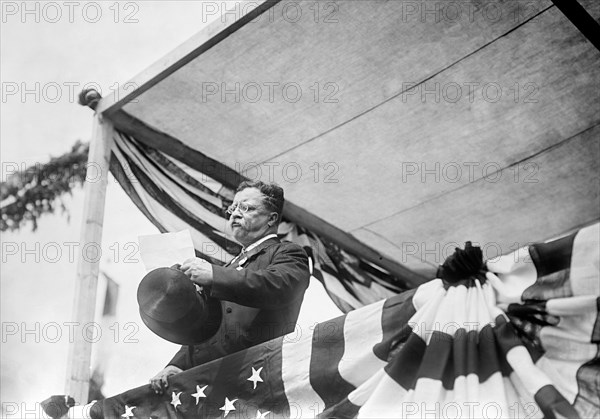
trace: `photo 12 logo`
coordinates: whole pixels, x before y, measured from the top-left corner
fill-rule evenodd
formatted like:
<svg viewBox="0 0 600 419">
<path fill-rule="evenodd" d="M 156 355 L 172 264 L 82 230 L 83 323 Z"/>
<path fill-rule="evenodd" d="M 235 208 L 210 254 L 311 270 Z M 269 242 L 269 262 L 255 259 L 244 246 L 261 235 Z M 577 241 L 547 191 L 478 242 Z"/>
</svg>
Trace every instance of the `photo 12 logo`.
<svg viewBox="0 0 600 419">
<path fill-rule="evenodd" d="M 296 23 L 310 21 L 317 23 L 332 24 L 339 23 L 339 19 L 340 3 L 333 1 L 327 1 L 299 2 L 294 1 L 290 2 L 282 2 L 261 13 L 255 13 L 250 23 L 265 22 L 272 23 L 277 22 Z M 206 23 L 210 21 L 219 20 L 223 23 L 231 23 L 241 19 L 260 7 L 262 2 L 250 1 L 223 2 L 207 1 L 203 1 L 201 15 L 202 23 Z"/>
<path fill-rule="evenodd" d="M 520 23 L 534 16 L 542 10 L 543 2 L 536 0 L 502 1 L 487 1 L 483 2 L 442 0 L 437 1 L 433 0 L 400 0 L 401 9 L 400 14 L 400 19 L 403 23 L 416 22 L 427 24 L 453 24 L 459 22 L 465 24 L 486 24 L 508 21 L 515 23 Z"/>
<path fill-rule="evenodd" d="M 244 102 L 249 103 L 266 102 L 271 103 L 278 102 L 297 103 L 305 96 L 315 103 L 339 103 L 338 99 L 339 87 L 337 83 L 329 81 L 322 82 L 316 81 L 312 83 L 303 85 L 294 81 L 281 82 L 277 81 L 267 81 L 257 82 L 253 81 L 245 82 L 219 82 L 206 81 L 201 84 L 202 91 L 201 98 L 201 103 L 208 103 L 216 101 L 223 103 L 239 103 Z"/>
<path fill-rule="evenodd" d="M 22 344 L 29 343 L 49 343 L 53 344 L 61 342 L 73 343 L 80 335 L 86 342 L 97 343 L 101 340 L 103 336 L 110 339 L 115 343 L 138 343 L 139 341 L 135 336 L 140 329 L 138 324 L 134 322 L 129 322 L 122 324 L 115 322 L 109 325 L 105 325 L 95 322 L 89 322 L 84 324 L 79 322 L 17 322 L 7 321 L 2 323 L 2 343 L 5 344 L 14 341 Z"/>
<path fill-rule="evenodd" d="M 522 162 L 504 167 L 498 162 L 486 162 L 484 163 L 475 161 L 457 162 L 453 161 L 447 162 L 416 162 L 401 162 L 402 183 L 420 182 L 421 183 L 471 183 L 481 179 L 490 183 L 496 183 L 504 179 L 511 182 L 518 183 L 539 183 L 538 175 L 540 171 L 540 166 L 535 162 Z"/>
<path fill-rule="evenodd" d="M 423 263 L 427 263 L 435 266 L 443 264 L 446 259 L 455 252 L 456 248 L 462 248 L 464 244 L 452 241 L 448 242 L 431 242 L 403 241 L 401 245 L 402 254 L 401 263 L 406 263 L 412 260 L 418 260 Z M 516 263 L 520 261 L 526 263 L 533 263 L 529 254 L 528 247 L 534 243 L 521 243 L 517 242 L 507 243 L 502 243 L 490 241 L 482 243 L 472 241 L 472 245 L 481 248 L 483 259 L 488 260 L 504 255 L 511 254 L 512 260 Z"/>
<path fill-rule="evenodd" d="M 93 242 L 82 243 L 78 242 L 28 242 L 2 241 L 1 245 L 2 263 L 38 263 L 42 262 L 47 263 L 58 263 L 62 262 L 73 263 L 77 262 L 81 258 L 87 262 L 96 263 L 100 262 L 103 256 L 103 248 L 99 243 Z M 139 262 L 139 245 L 135 242 L 127 242 L 123 243 L 115 242 L 104 248 L 104 256 L 108 256 L 113 263 L 129 263 L 133 264 Z"/>
<path fill-rule="evenodd" d="M 103 1 L 99 2 L 89 1 L 84 2 L 74 1 L 65 1 L 61 2 L 49 1 L 1 1 L 2 24 L 17 22 L 22 24 L 29 23 L 71 23 L 82 22 L 95 24 L 103 20 L 109 20 L 115 23 L 138 23 L 139 2 L 107 2 Z"/>
<path fill-rule="evenodd" d="M 527 402 L 515 401 L 510 405 L 502 404 L 492 401 L 482 402 L 470 401 L 449 400 L 445 402 L 415 402 L 409 401 L 403 402 L 398 416 L 407 419 L 419 419 L 428 418 L 445 419 L 470 418 L 493 419 L 504 419 L 527 418 L 537 417 L 542 413 L 535 402 Z"/>
<path fill-rule="evenodd" d="M 54 104 L 59 102 L 78 103 L 78 95 L 82 90 L 93 89 L 102 97 L 102 89 L 99 83 L 93 82 L 82 83 L 74 81 L 52 81 L 48 82 L 32 81 L 2 81 L 1 86 L 1 99 L 2 103 L 18 101 L 21 103 L 47 103 Z M 138 86 L 135 82 L 130 82 L 120 83 L 116 82 L 109 86 L 109 91 L 107 96 L 112 96 L 113 100 L 117 101 L 136 90 Z M 129 103 L 137 103 L 139 99 L 133 99 Z"/>
<path fill-rule="evenodd" d="M 235 170 L 243 175 L 250 180 L 265 180 L 272 182 L 297 183 L 303 178 L 309 179 L 315 183 L 340 183 L 338 178 L 340 167 L 334 162 L 314 162 L 301 164 L 297 162 L 271 162 L 267 161 L 262 163 L 250 162 L 243 164 L 236 162 L 235 166 Z"/>
<path fill-rule="evenodd" d="M 432 103 L 445 103 L 454 104 L 462 101 L 463 102 L 473 103 L 478 100 L 488 103 L 496 103 L 504 98 L 515 103 L 538 103 L 539 86 L 533 82 L 515 82 L 509 85 L 504 85 L 495 81 L 467 81 L 460 83 L 452 81 L 442 83 L 430 81 L 423 82 L 402 82 L 402 88 L 401 99 L 403 104 L 409 102 Z"/>
</svg>

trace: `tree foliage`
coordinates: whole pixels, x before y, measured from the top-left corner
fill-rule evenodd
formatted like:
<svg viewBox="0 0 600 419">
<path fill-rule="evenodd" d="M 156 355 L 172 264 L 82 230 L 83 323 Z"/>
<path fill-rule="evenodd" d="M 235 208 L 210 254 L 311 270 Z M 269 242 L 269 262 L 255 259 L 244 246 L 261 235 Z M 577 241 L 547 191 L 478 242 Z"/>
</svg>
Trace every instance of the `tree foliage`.
<svg viewBox="0 0 600 419">
<path fill-rule="evenodd" d="M 58 157 L 52 158 L 46 164 L 37 164 L 24 170 L 13 173 L 4 181 L 0 183 L 0 206 L 1 210 L 0 231 L 10 231 L 17 230 L 26 224 L 31 223 L 33 231 L 37 230 L 37 221 L 43 213 L 53 213 L 57 207 L 68 214 L 68 211 L 61 198 L 65 193 L 71 194 L 74 187 L 83 185 L 86 175 L 89 144 L 78 141 L 72 147 L 71 151 Z"/>
</svg>

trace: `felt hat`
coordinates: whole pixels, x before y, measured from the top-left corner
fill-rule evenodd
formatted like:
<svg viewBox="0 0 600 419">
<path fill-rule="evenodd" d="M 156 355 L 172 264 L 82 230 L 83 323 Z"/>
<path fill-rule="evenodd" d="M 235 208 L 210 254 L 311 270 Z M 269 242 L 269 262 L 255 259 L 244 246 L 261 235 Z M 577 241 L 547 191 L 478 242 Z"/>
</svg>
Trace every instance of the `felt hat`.
<svg viewBox="0 0 600 419">
<path fill-rule="evenodd" d="M 181 271 L 177 269 L 164 267 L 155 269 L 145 275 L 138 287 L 137 296 L 141 318 L 148 328 L 159 336 L 171 342 L 184 345 L 192 345 L 201 343 L 215 335 L 222 321 L 221 301 L 209 297 L 197 291 L 193 282 Z"/>
</svg>

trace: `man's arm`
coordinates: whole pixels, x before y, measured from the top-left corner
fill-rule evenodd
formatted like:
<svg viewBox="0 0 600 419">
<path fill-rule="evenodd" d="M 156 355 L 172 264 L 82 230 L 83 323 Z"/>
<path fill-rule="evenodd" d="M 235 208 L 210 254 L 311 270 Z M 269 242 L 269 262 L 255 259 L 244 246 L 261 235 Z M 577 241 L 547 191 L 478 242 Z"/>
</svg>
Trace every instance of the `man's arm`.
<svg viewBox="0 0 600 419">
<path fill-rule="evenodd" d="M 213 266 L 213 276 L 210 287 L 210 297 L 225 300 L 251 307 L 272 309 L 281 307 L 301 297 L 308 286 L 310 275 L 308 265 L 308 257 L 302 248 L 296 245 L 287 244 L 276 253 L 271 264 L 264 269 L 258 270 L 243 269 L 239 270 L 233 267 L 227 267 Z"/>
<path fill-rule="evenodd" d="M 167 365 L 167 366 L 160 371 L 153 377 L 150 380 L 150 386 L 157 394 L 161 394 L 169 387 L 168 381 L 169 377 L 189 368 L 188 346 L 182 346 L 181 348 Z"/>
<path fill-rule="evenodd" d="M 191 367 L 190 363 L 189 350 L 189 346 L 182 346 L 179 350 L 169 362 L 166 366 L 172 365 L 177 367 L 183 370 L 187 370 Z"/>
</svg>

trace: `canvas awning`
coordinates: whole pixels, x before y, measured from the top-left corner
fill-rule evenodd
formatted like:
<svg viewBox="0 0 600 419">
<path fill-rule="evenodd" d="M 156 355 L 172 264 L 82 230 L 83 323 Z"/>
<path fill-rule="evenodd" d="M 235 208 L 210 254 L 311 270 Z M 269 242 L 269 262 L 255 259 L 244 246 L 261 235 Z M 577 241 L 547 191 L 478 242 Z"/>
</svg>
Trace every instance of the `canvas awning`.
<svg viewBox="0 0 600 419">
<path fill-rule="evenodd" d="M 130 95 L 103 99 L 98 109 L 123 132 L 136 132 L 136 123 L 123 116 L 123 111 L 160 133 L 148 142 L 165 153 L 185 159 L 193 168 L 193 150 L 251 178 L 273 179 L 284 186 L 289 201 L 386 256 L 418 272 L 430 275 L 455 246 L 469 239 L 486 247 L 488 257 L 512 251 L 534 238 L 541 241 L 563 234 L 598 219 L 599 121 L 600 53 L 550 1 L 521 2 L 505 1 L 486 6 L 477 2 L 460 2 L 451 7 L 429 2 L 361 1 L 315 2 L 268 2 L 233 23 L 234 15 L 227 15 L 147 71 L 125 89 Z M 583 1 L 584 8 L 597 19 L 600 9 L 595 1 Z"/>
</svg>

